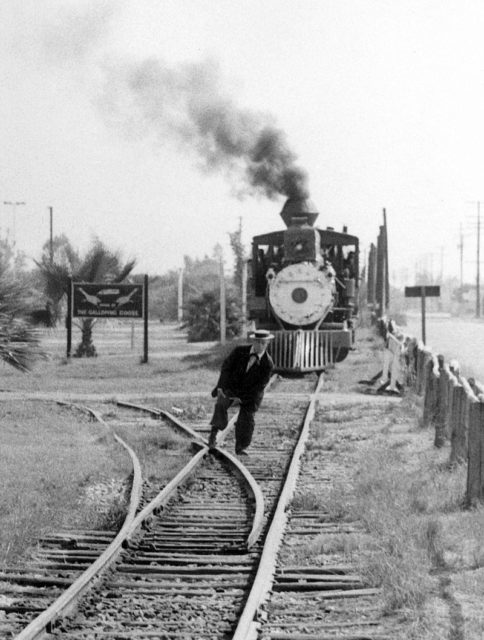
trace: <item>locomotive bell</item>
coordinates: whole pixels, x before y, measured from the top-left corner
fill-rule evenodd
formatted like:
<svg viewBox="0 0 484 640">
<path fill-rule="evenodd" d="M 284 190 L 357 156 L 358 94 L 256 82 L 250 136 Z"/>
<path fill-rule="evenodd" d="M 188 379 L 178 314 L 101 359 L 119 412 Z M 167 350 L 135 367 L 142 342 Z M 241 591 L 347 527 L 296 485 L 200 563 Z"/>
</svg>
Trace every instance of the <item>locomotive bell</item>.
<svg viewBox="0 0 484 640">
<path fill-rule="evenodd" d="M 305 224 L 312 226 L 317 218 L 319 213 L 313 202 L 308 198 L 288 198 L 286 201 L 280 214 L 287 227 L 294 225 L 300 225 Z"/>
</svg>

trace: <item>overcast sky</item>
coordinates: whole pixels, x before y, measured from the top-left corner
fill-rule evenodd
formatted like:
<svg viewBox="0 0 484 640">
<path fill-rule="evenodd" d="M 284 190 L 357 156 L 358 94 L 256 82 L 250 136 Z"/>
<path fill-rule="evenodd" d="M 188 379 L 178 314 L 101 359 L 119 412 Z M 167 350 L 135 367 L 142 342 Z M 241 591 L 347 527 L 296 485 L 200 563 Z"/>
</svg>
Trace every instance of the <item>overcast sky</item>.
<svg viewBox="0 0 484 640">
<path fill-rule="evenodd" d="M 484 199 L 484 9 L 482 0 L 166 0 L 2 0 L 0 7 L 0 230 L 15 238 L 19 249 L 36 258 L 49 235 L 49 205 L 54 209 L 54 235 L 65 233 L 75 246 L 84 250 L 96 235 L 128 257 L 138 258 L 137 272 L 159 273 L 181 266 L 184 253 L 193 257 L 211 254 L 216 242 L 224 246 L 228 264 L 232 259 L 226 235 L 242 221 L 244 242 L 249 246 L 251 235 L 284 228 L 279 213 L 286 197 L 248 180 L 247 156 L 214 146 L 211 134 L 219 127 L 217 107 L 224 106 L 224 123 L 234 128 L 224 143 L 251 150 L 250 137 L 269 125 L 280 136 L 286 160 L 307 173 L 310 195 L 320 212 L 318 226 L 343 227 L 360 237 L 363 251 L 375 240 L 385 207 L 389 225 L 390 273 L 413 283 L 415 264 L 425 259 L 437 278 L 442 263 L 445 275 L 459 275 L 459 228 L 463 225 L 466 276 L 471 280 L 475 274 L 477 200 Z M 13 230 L 13 208 L 2 201 L 26 201 L 17 208 Z"/>
</svg>

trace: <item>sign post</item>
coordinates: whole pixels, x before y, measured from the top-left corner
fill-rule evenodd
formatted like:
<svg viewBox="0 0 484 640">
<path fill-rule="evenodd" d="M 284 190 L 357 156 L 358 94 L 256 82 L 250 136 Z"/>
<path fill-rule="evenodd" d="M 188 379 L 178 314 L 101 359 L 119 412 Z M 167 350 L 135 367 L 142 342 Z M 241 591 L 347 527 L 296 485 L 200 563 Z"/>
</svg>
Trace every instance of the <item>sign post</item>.
<svg viewBox="0 0 484 640">
<path fill-rule="evenodd" d="M 144 286 L 143 307 L 144 329 L 144 339 L 143 344 L 144 346 L 142 363 L 148 363 L 148 276 L 149 275 L 145 274 L 144 279 Z"/>
<path fill-rule="evenodd" d="M 67 310 L 66 321 L 67 339 L 67 343 L 66 354 L 67 360 L 68 362 L 71 356 L 72 340 L 72 289 L 73 287 L 72 278 L 69 278 L 68 281 Z"/>
<path fill-rule="evenodd" d="M 422 286 L 405 287 L 405 297 L 421 297 L 421 311 L 422 333 L 422 340 L 425 345 L 426 342 L 426 306 L 425 308 L 426 297 L 440 297 L 440 286 Z"/>
</svg>

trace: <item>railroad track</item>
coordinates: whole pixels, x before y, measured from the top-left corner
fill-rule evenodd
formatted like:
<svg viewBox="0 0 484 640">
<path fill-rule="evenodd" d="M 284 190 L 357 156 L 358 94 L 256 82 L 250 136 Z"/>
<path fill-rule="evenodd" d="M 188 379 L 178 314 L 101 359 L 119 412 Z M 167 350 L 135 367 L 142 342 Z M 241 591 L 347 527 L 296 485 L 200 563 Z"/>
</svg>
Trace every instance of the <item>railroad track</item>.
<svg viewBox="0 0 484 640">
<path fill-rule="evenodd" d="M 25 566 L 7 569 L 0 573 L 0 637 L 13 638 L 29 623 L 35 626 L 36 631 L 32 637 L 39 637 L 38 629 L 49 629 L 57 614 L 68 612 L 92 584 L 92 580 L 110 564 L 119 552 L 120 545 L 130 528 L 142 498 L 142 480 L 141 469 L 138 458 L 130 446 L 116 434 L 112 435 L 131 457 L 132 475 L 124 524 L 119 531 L 79 530 L 66 530 L 39 540 L 33 559 L 29 559 Z"/>
<path fill-rule="evenodd" d="M 251 585 L 257 577 L 263 548 L 262 538 L 266 535 L 294 449 L 295 438 L 302 424 L 301 416 L 308 400 L 300 398 L 288 401 L 266 401 L 266 410 L 260 412 L 251 456 L 245 466 L 223 448 L 210 456 L 204 442 L 208 428 L 207 423 L 194 420 L 189 428 L 168 412 L 145 407 L 143 413 L 160 425 L 168 422 L 191 439 L 197 452 L 187 467 L 153 500 L 143 507 L 140 488 L 137 504 L 131 500 L 130 515 L 118 537 L 114 532 L 64 532 L 45 541 L 38 551 L 35 567 L 31 564 L 21 571 L 0 576 L 4 598 L 10 593 L 9 605 L 4 606 L 0 629 L 5 637 L 34 638 L 45 635 L 74 638 L 102 637 L 194 637 L 227 638 L 233 636 L 243 615 Z M 106 423 L 129 422 L 126 414 L 133 415 L 134 406 L 121 405 L 109 411 L 110 420 L 106 422 L 96 408 L 90 411 Z M 90 591 L 80 602 L 78 596 L 71 596 L 80 573 L 85 583 L 80 592 Z M 62 596 L 25 627 L 32 615 L 44 609 L 62 590 Z M 229 426 L 220 442 L 221 447 L 233 437 Z M 93 578 L 102 562 L 104 577 Z M 64 618 L 65 613 L 75 608 L 78 612 L 72 618 Z M 250 628 L 255 613 L 254 609 L 246 617 Z M 98 555 L 108 550 L 109 560 Z M 185 481 L 184 489 L 177 488 Z"/>
<path fill-rule="evenodd" d="M 90 408 L 94 416 L 115 428 L 122 424 L 125 431 L 153 421 L 160 428 L 174 428 L 190 439 L 196 452 L 189 464 L 160 492 L 145 481 L 143 498 L 138 501 L 116 541 L 112 532 L 79 532 L 67 539 L 73 549 L 59 548 L 43 553 L 43 570 L 49 572 L 52 588 L 75 590 L 75 569 L 92 574 L 80 594 L 66 604 L 58 601 L 18 633 L 18 627 L 28 619 L 27 611 L 5 611 L 16 624 L 2 630 L 21 640 L 44 637 L 78 639 L 96 638 L 237 639 L 255 638 L 260 629 L 266 639 L 323 638 L 317 630 L 324 607 L 319 610 L 312 627 L 298 627 L 288 605 L 293 593 L 312 593 L 312 598 L 298 611 L 310 616 L 308 607 L 340 592 L 348 598 L 377 596 L 365 588 L 350 567 L 332 566 L 317 569 L 283 566 L 276 559 L 285 532 L 290 536 L 331 530 L 335 525 L 322 515 L 299 513 L 288 518 L 288 507 L 295 489 L 300 462 L 313 413 L 316 395 L 308 405 L 308 396 L 322 381 L 307 378 L 299 380 L 273 379 L 273 394 L 268 394 L 259 413 L 250 455 L 243 465 L 231 454 L 233 435 L 230 426 L 221 436 L 216 453 L 210 455 L 205 443 L 209 428 L 206 418 L 181 419 L 163 408 L 119 403 L 115 406 Z M 94 571 L 92 563 L 102 550 L 116 547 L 109 560 L 103 562 L 104 573 L 93 582 Z M 24 593 L 31 605 L 30 616 L 45 606 L 36 593 Z M 374 635 L 340 635 L 344 625 L 334 637 L 369 638 Z M 348 624 L 348 631 L 361 631 L 362 627 Z M 66 618 L 65 613 L 76 609 L 76 613 Z M 52 577 L 57 570 L 65 577 Z M 26 570 L 27 579 L 34 576 Z"/>
</svg>

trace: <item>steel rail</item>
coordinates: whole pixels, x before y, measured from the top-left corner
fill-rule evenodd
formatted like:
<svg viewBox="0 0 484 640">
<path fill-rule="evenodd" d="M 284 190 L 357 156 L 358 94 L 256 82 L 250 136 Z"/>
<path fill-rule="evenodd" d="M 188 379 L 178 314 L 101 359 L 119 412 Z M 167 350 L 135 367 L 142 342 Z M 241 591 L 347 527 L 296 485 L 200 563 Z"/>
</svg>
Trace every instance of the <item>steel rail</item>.
<svg viewBox="0 0 484 640">
<path fill-rule="evenodd" d="M 317 397 L 323 382 L 323 376 L 320 375 L 315 389 L 311 395 L 298 441 L 293 453 L 284 485 L 267 535 L 265 540 L 258 568 L 250 593 L 236 627 L 232 640 L 255 640 L 257 636 L 258 623 L 257 616 L 260 607 L 268 595 L 272 585 L 274 576 L 276 559 L 287 522 L 287 510 L 295 490 L 303 453 L 309 436 L 309 428 L 314 417 Z"/>
<path fill-rule="evenodd" d="M 185 466 L 164 488 L 156 497 L 139 512 L 133 521 L 126 536 L 125 546 L 130 544 L 141 526 L 145 521 L 149 521 L 150 517 L 163 508 L 178 487 L 190 474 L 193 470 L 203 459 L 207 452 L 207 448 L 201 448 Z"/>
<path fill-rule="evenodd" d="M 180 430 L 185 435 L 187 435 L 196 441 L 204 444 L 208 444 L 208 440 L 183 423 L 170 413 L 164 410 L 158 408 L 148 407 L 143 405 L 139 405 L 126 401 L 115 401 L 118 406 L 130 408 L 147 412 L 159 416 L 163 416 L 173 423 L 176 429 Z"/>
<path fill-rule="evenodd" d="M 264 500 L 262 492 L 258 484 L 250 472 L 238 459 L 233 456 L 221 446 L 229 432 L 233 429 L 236 421 L 236 417 L 234 415 L 224 431 L 220 432 L 218 439 L 219 443 L 215 448 L 218 454 L 228 460 L 251 493 L 253 497 L 255 505 L 253 523 L 246 542 L 247 549 L 250 549 L 257 541 L 262 531 L 264 520 Z M 208 451 L 208 440 L 183 423 L 177 418 L 165 410 L 145 406 L 123 401 L 117 401 L 117 405 L 144 411 L 152 414 L 165 417 L 174 424 L 177 429 L 191 437 L 196 445 L 204 447 L 204 454 Z M 272 376 L 271 383 L 276 380 L 278 376 Z M 153 510 L 162 506 L 160 502 Z"/>
<path fill-rule="evenodd" d="M 91 409 L 82 407 L 78 405 L 71 405 L 92 415 L 112 433 L 117 442 L 123 446 L 131 458 L 133 469 L 133 479 L 128 510 L 122 527 L 116 536 L 105 550 L 94 563 L 83 572 L 67 589 L 63 594 L 52 603 L 49 607 L 33 620 L 16 636 L 16 640 L 34 640 L 40 638 L 51 630 L 55 620 L 68 614 L 76 607 L 79 600 L 92 585 L 94 579 L 100 576 L 116 558 L 122 548 L 122 544 L 131 528 L 141 497 L 142 489 L 142 478 L 140 462 L 132 448 L 110 428 L 98 413 Z M 59 404 L 70 405 L 59 400 Z"/>
<path fill-rule="evenodd" d="M 258 540 L 262 531 L 264 520 L 264 500 L 262 491 L 260 487 L 253 477 L 249 470 L 236 458 L 226 450 L 219 448 L 218 450 L 220 454 L 231 462 L 239 474 L 249 486 L 254 498 L 255 508 L 252 527 L 246 542 L 247 549 L 250 549 Z"/>
<path fill-rule="evenodd" d="M 118 557 L 122 548 L 128 546 L 144 522 L 164 506 L 179 486 L 202 460 L 209 450 L 206 444 L 207 440 L 179 421 L 176 417 L 165 411 L 143 407 L 126 402 L 117 402 L 121 406 L 143 410 L 166 418 L 177 428 L 193 439 L 195 445 L 202 448 L 193 458 L 143 510 L 135 517 L 141 494 L 141 468 L 135 453 L 123 439 L 119 437 L 99 413 L 90 408 L 58 400 L 59 404 L 72 406 L 93 416 L 110 431 L 116 441 L 127 450 L 133 461 L 133 482 L 129 506 L 123 526 L 104 552 L 71 584 L 65 592 L 16 636 L 16 640 L 38 640 L 47 636 L 52 630 L 56 621 L 72 612 L 77 606 L 79 600 L 94 583 Z M 252 547 L 259 537 L 262 530 L 264 513 L 264 503 L 262 493 L 257 483 L 246 467 L 232 455 L 217 445 L 217 454 L 225 458 L 242 478 L 255 500 L 255 511 L 252 528 L 247 538 L 247 548 Z M 233 427 L 236 419 L 236 415 L 230 422 L 226 430 L 220 433 L 219 440 L 220 445 Z M 279 376 L 272 376 L 270 384 L 274 383 Z"/>
</svg>

